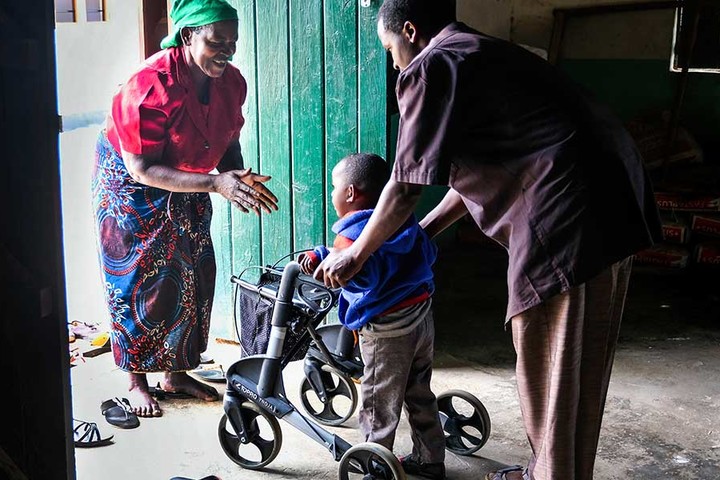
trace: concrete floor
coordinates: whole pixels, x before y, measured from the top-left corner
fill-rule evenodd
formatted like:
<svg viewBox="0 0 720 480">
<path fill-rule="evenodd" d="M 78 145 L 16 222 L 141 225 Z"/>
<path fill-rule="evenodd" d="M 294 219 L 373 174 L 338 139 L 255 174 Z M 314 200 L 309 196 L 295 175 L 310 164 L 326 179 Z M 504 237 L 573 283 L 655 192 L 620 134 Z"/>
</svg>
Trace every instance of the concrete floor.
<svg viewBox="0 0 720 480">
<path fill-rule="evenodd" d="M 713 275 L 661 275 L 636 269 L 632 281 L 608 399 L 596 468 L 596 479 L 692 479 L 715 480 L 720 478 L 720 299 Z M 223 410 L 220 402 L 206 403 L 190 400 L 163 401 L 164 417 L 144 420 L 137 430 L 119 430 L 104 422 L 99 407 L 101 401 L 125 392 L 125 374 L 115 369 L 110 354 L 104 354 L 72 369 L 74 411 L 76 418 L 97 422 L 104 434 L 115 434 L 115 444 L 106 447 L 76 450 L 78 480 L 118 480 L 127 478 L 166 480 L 177 475 L 198 478 L 212 473 L 224 479 L 337 479 L 337 465 L 327 451 L 282 421 L 283 447 L 277 458 L 263 471 L 242 470 L 225 456 L 218 443 L 216 429 Z M 436 393 L 459 388 L 475 394 L 485 405 L 492 419 L 492 433 L 485 447 L 469 458 L 449 454 L 446 463 L 450 480 L 479 479 L 499 466 L 525 462 L 529 450 L 521 422 L 514 380 L 512 343 L 502 328 L 505 294 L 502 256 L 489 250 L 465 251 L 445 248 L 438 264 L 435 304 L 437 331 L 437 355 L 433 386 Z M 287 367 L 284 378 L 289 399 L 299 405 L 297 389 L 302 373 L 299 361 Z M 238 357 L 236 347 L 212 343 L 210 353 L 226 367 Z M 356 417 L 351 418 L 345 427 L 330 429 L 352 443 L 360 441 Z M 404 454 L 411 448 L 406 423 L 402 423 L 394 453 Z"/>
</svg>

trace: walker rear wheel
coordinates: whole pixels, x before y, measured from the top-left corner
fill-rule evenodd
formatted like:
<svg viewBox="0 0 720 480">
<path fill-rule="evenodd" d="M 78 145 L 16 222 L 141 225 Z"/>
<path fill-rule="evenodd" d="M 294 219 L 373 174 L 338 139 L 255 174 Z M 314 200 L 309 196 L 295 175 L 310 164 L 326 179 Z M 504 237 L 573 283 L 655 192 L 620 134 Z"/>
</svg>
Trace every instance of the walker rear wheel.
<svg viewBox="0 0 720 480">
<path fill-rule="evenodd" d="M 234 462 L 243 468 L 253 470 L 259 469 L 265 466 L 275 459 L 280 450 L 282 443 L 282 432 L 277 419 L 254 403 L 246 400 L 240 407 L 240 413 L 246 426 L 249 443 L 242 443 L 229 423 L 226 415 L 223 415 L 219 423 L 218 430 L 219 441 L 226 455 Z"/>
<path fill-rule="evenodd" d="M 319 423 L 330 426 L 339 426 L 349 419 L 353 414 L 357 406 L 358 400 L 357 388 L 348 376 L 327 365 L 322 365 L 321 370 L 321 376 L 328 400 L 324 403 L 320 400 L 306 376 L 300 386 L 300 397 L 303 408 L 309 415 Z"/>
<path fill-rule="evenodd" d="M 356 445 L 350 448 L 341 458 L 339 468 L 339 480 L 361 480 L 367 475 L 373 475 L 377 478 L 382 478 L 388 480 L 406 480 L 406 476 L 404 471 L 401 466 L 399 461 L 392 452 L 385 447 L 376 443 L 367 442 Z"/>
<path fill-rule="evenodd" d="M 437 400 L 441 422 L 445 435 L 446 449 L 453 453 L 466 456 L 474 453 L 484 446 L 490 436 L 491 424 L 489 414 L 481 401 L 471 394 L 461 390 L 450 390 L 438 396 Z"/>
</svg>

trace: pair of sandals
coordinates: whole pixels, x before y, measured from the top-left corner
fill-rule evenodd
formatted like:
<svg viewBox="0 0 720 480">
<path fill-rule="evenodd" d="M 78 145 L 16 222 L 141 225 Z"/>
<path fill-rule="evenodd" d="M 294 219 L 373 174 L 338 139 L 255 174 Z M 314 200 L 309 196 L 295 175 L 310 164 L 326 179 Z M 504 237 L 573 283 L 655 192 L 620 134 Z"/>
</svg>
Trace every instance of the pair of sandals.
<svg viewBox="0 0 720 480">
<path fill-rule="evenodd" d="M 101 409 L 102 414 L 108 423 L 119 428 L 128 429 L 137 428 L 140 423 L 129 402 L 126 398 L 119 398 L 115 398 L 102 402 Z M 103 438 L 96 423 L 75 419 L 73 431 L 75 448 L 89 448 L 105 446 L 113 443 L 114 435 Z"/>
<path fill-rule="evenodd" d="M 115 397 L 101 403 L 101 413 L 109 424 L 122 429 L 130 429 L 137 428 L 140 424 L 139 418 L 133 409 L 128 399 Z M 112 444 L 114 436 L 102 437 L 96 423 L 79 420 L 74 420 L 75 425 L 73 430 L 74 436 L 74 445 L 78 448 L 88 448 L 104 446 Z"/>
</svg>

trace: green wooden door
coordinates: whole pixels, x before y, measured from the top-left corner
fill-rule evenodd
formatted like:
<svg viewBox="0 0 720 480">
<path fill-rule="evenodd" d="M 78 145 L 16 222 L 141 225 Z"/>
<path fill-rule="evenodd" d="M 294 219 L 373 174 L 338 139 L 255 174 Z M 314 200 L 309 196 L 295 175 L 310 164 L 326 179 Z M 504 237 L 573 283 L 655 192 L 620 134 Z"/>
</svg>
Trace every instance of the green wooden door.
<svg viewBox="0 0 720 480">
<path fill-rule="evenodd" d="M 384 156 L 387 152 L 386 113 L 386 56 L 376 36 L 376 16 L 381 0 L 372 0 L 369 7 L 360 6 L 360 0 L 228 0 L 239 10 L 239 47 L 233 61 L 248 81 L 248 97 L 244 110 L 246 123 L 241 133 L 241 142 L 246 165 L 255 171 L 274 177 L 268 185 L 278 197 L 280 210 L 260 218 L 237 211 L 221 198 L 214 198 L 213 236 L 218 267 L 217 285 L 212 325 L 213 336 L 235 338 L 232 319 L 233 289 L 229 279 L 247 266 L 270 264 L 288 253 L 332 241 L 330 229 L 336 218 L 329 196 L 331 188 L 330 171 L 343 156 L 360 151 L 374 152 Z"/>
</svg>

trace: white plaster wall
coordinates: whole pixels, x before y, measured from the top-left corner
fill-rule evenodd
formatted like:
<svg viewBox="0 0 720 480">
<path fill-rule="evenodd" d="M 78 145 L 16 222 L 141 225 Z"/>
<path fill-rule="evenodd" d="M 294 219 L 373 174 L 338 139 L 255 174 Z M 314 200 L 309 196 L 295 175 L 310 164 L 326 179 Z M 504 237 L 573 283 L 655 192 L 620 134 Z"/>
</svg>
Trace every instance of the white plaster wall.
<svg viewBox="0 0 720 480">
<path fill-rule="evenodd" d="M 142 59 L 141 52 L 140 14 L 141 0 L 106 0 L 106 22 L 87 22 L 85 13 L 86 5 L 85 0 L 76 0 L 77 16 L 77 23 L 57 23 L 56 28 L 58 91 L 59 112 L 64 115 L 108 109 L 112 96 L 119 85 L 135 70 Z"/>
<path fill-rule="evenodd" d="M 672 10 L 632 14 L 607 15 L 584 20 L 572 20 L 568 22 L 567 50 L 562 54 L 582 58 L 669 58 L 669 47 L 672 37 Z M 552 30 L 554 9 L 621 3 L 628 3 L 628 0 L 457 0 L 458 19 L 485 33 L 515 42 L 548 50 Z"/>
<path fill-rule="evenodd" d="M 509 40 L 510 36 L 512 9 L 513 0 L 456 0 L 457 19 L 482 32 L 502 39 Z"/>
<path fill-rule="evenodd" d="M 102 322 L 108 327 L 109 317 L 104 301 L 104 290 L 96 248 L 90 186 L 95 143 L 104 116 L 96 112 L 105 112 L 109 109 L 112 97 L 119 84 L 125 81 L 141 62 L 140 35 L 140 0 L 106 0 L 107 22 L 85 22 L 85 0 L 76 0 L 77 23 L 60 23 L 56 25 L 57 66 L 59 111 L 65 118 L 66 131 L 60 135 L 61 191 L 68 319 L 92 323 Z"/>
</svg>

